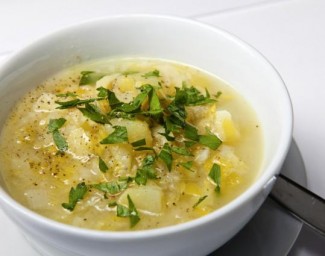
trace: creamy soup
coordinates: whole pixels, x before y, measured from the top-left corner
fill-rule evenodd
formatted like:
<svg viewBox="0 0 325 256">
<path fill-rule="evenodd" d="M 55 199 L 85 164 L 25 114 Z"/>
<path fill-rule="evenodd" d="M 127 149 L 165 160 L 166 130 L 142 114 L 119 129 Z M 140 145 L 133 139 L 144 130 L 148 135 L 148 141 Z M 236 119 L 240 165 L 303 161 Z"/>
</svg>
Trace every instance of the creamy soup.
<svg viewBox="0 0 325 256">
<path fill-rule="evenodd" d="M 258 175 L 263 156 L 262 132 L 255 114 L 247 102 L 226 83 L 212 75 L 193 67 L 164 60 L 132 58 L 93 61 L 64 70 L 50 78 L 30 92 L 17 103 L 1 132 L 0 143 L 1 172 L 8 191 L 21 204 L 42 215 L 55 220 L 80 227 L 101 230 L 144 230 L 178 224 L 203 216 L 225 205 L 246 190 Z"/>
</svg>

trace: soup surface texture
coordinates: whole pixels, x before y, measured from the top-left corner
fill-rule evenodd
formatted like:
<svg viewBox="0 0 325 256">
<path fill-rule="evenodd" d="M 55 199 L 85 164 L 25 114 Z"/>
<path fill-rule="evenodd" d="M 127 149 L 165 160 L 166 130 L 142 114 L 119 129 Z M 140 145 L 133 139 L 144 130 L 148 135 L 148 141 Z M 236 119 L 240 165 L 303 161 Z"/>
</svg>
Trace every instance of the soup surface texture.
<svg viewBox="0 0 325 256">
<path fill-rule="evenodd" d="M 91 229 L 120 231 L 149 229 L 178 224 L 203 216 L 228 203 L 250 186 L 258 174 L 263 155 L 262 132 L 254 112 L 244 99 L 223 81 L 197 68 L 165 60 L 138 58 L 119 58 L 94 61 L 78 65 L 63 71 L 50 78 L 30 92 L 17 103 L 2 130 L 0 140 L 0 152 L 1 172 L 8 191 L 17 201 L 39 214 L 64 223 Z"/>
</svg>

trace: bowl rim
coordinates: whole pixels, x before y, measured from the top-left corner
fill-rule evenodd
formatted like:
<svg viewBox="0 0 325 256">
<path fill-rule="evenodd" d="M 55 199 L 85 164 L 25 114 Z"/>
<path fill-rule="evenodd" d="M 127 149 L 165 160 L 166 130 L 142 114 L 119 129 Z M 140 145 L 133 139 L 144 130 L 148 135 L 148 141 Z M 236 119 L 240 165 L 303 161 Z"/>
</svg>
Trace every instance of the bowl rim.
<svg viewBox="0 0 325 256">
<path fill-rule="evenodd" d="M 287 100 L 283 110 L 287 119 L 287 123 L 276 152 L 269 164 L 264 170 L 262 174 L 240 195 L 222 207 L 202 217 L 182 223 L 165 227 L 145 230 L 125 231 L 105 231 L 82 228 L 59 222 L 43 216 L 33 211 L 22 205 L 12 198 L 4 189 L 0 187 L 0 201 L 29 219 L 35 222 L 46 226 L 55 231 L 80 237 L 84 237 L 96 239 L 138 240 L 151 237 L 159 237 L 171 234 L 184 232 L 209 223 L 226 215 L 238 208 L 242 203 L 251 199 L 259 193 L 263 192 L 263 188 L 272 178 L 277 176 L 278 172 L 273 171 L 279 169 L 287 154 L 292 139 L 293 121 L 293 112 L 292 105 L 289 94 L 284 82 L 279 73 L 266 57 L 255 48 L 248 43 L 229 32 L 223 29 L 193 19 L 169 15 L 153 14 L 120 14 L 118 15 L 104 16 L 85 20 L 53 30 L 35 39 L 9 55 L 9 56 L 0 67 L 0 76 L 6 68 L 6 66 L 16 62 L 20 57 L 27 53 L 37 44 L 41 44 L 52 37 L 56 37 L 61 33 L 65 33 L 69 31 L 85 25 L 95 25 L 96 23 L 109 22 L 120 19 L 157 19 L 181 23 L 185 23 L 219 34 L 223 37 L 234 42 L 251 54 L 260 62 L 266 64 L 274 74 L 274 77 L 283 88 L 282 92 L 283 98 Z"/>
</svg>

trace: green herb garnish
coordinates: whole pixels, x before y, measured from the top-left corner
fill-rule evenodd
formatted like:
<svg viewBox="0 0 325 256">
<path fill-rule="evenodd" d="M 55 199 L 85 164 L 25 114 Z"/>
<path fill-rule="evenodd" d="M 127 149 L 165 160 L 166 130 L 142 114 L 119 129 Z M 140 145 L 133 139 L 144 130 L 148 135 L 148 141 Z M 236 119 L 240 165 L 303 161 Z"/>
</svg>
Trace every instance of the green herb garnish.
<svg viewBox="0 0 325 256">
<path fill-rule="evenodd" d="M 121 74 L 125 76 L 136 74 L 140 72 L 137 71 L 134 71 L 130 70 L 131 71 L 126 71 Z"/>
<path fill-rule="evenodd" d="M 191 207 L 195 208 L 204 200 L 209 196 L 207 195 L 205 195 L 201 197 L 198 199 L 198 201 Z"/>
<path fill-rule="evenodd" d="M 215 99 L 211 99 L 209 94 L 207 90 L 206 91 L 206 96 L 203 95 L 199 90 L 192 86 L 191 87 L 187 87 L 187 86 L 183 84 L 181 91 L 183 93 L 185 100 L 184 104 L 188 106 L 194 106 L 207 104 L 212 103 L 216 101 Z"/>
<path fill-rule="evenodd" d="M 152 77 L 160 77 L 160 74 L 158 70 L 153 70 L 153 71 L 145 73 L 145 74 L 141 76 L 147 78 Z"/>
<path fill-rule="evenodd" d="M 190 140 L 194 141 L 198 141 L 199 139 L 198 130 L 193 126 L 189 124 L 186 124 L 185 128 L 184 129 L 184 137 Z"/>
<path fill-rule="evenodd" d="M 59 129 L 65 124 L 66 120 L 65 118 L 59 118 L 57 119 L 50 119 L 49 121 L 48 130 L 50 133 L 54 132 L 54 131 Z"/>
<path fill-rule="evenodd" d="M 117 216 L 122 217 L 129 217 L 130 221 L 130 226 L 131 228 L 135 226 L 140 220 L 140 218 L 137 210 L 130 196 L 128 195 L 127 194 L 128 203 L 128 207 L 122 206 L 124 205 L 117 204 Z"/>
<path fill-rule="evenodd" d="M 143 85 L 141 88 L 141 93 L 140 93 L 135 97 L 133 101 L 129 103 L 125 103 L 115 109 L 119 110 L 117 111 L 121 111 L 127 113 L 141 112 L 140 109 L 140 108 L 142 104 L 147 98 L 149 94 L 153 89 L 154 88 L 150 85 Z"/>
<path fill-rule="evenodd" d="M 93 71 L 82 71 L 81 74 L 81 76 L 79 84 L 80 86 L 85 85 L 90 85 L 95 83 L 107 74 L 102 73 L 98 73 Z"/>
<path fill-rule="evenodd" d="M 182 155 L 187 156 L 193 156 L 193 155 L 190 151 L 189 152 L 187 148 L 183 147 L 178 147 L 175 146 L 171 147 L 172 152 Z"/>
<path fill-rule="evenodd" d="M 203 135 L 199 135 L 198 132 L 198 131 L 194 126 L 187 124 L 186 125 L 184 129 L 184 137 L 190 140 L 198 142 L 203 145 L 215 150 L 222 144 L 222 141 L 215 135 L 209 131 L 207 129 L 207 134 Z M 193 143 L 187 142 L 184 144 L 188 147 L 189 147 L 196 143 Z"/>
<path fill-rule="evenodd" d="M 222 141 L 215 135 L 209 131 L 208 130 L 208 134 L 204 135 L 200 135 L 199 138 L 199 143 L 212 149 L 212 150 L 216 150 L 222 143 Z"/>
<path fill-rule="evenodd" d="M 155 157 L 151 155 L 149 155 L 145 157 L 140 168 L 138 168 L 135 178 L 135 182 L 139 185 L 146 185 L 148 179 L 155 179 L 157 178 L 155 169 L 153 165 L 155 160 Z"/>
<path fill-rule="evenodd" d="M 117 181 L 105 182 L 91 185 L 91 187 L 95 188 L 103 192 L 113 195 L 118 194 L 122 191 L 126 189 L 128 186 L 128 181 L 124 180 L 119 180 Z"/>
<path fill-rule="evenodd" d="M 82 200 L 84 197 L 84 196 L 88 190 L 88 188 L 85 184 L 84 182 L 77 184 L 76 188 L 71 187 L 69 194 L 69 203 L 64 203 L 63 202 L 62 207 L 70 211 L 73 211 L 78 201 Z"/>
<path fill-rule="evenodd" d="M 100 171 L 104 173 L 105 173 L 107 172 L 109 168 L 108 167 L 104 161 L 100 156 L 99 159 L 99 163 L 98 163 Z"/>
<path fill-rule="evenodd" d="M 96 105 L 88 103 L 86 103 L 84 108 L 78 108 L 82 113 L 84 116 L 97 123 L 105 124 L 109 124 L 110 123 L 108 117 L 105 115 L 101 113 L 101 112 Z"/>
<path fill-rule="evenodd" d="M 63 98 L 70 97 L 76 97 L 78 96 L 74 93 L 72 92 L 68 92 L 66 93 L 60 94 L 56 94 L 57 97 L 65 97 Z"/>
<path fill-rule="evenodd" d="M 163 147 L 158 156 L 159 158 L 163 160 L 167 167 L 169 171 L 171 171 L 173 158 L 172 155 L 172 150 L 169 144 L 167 143 L 165 143 Z"/>
<path fill-rule="evenodd" d="M 65 124 L 66 120 L 67 119 L 61 118 L 57 119 L 50 119 L 48 127 L 48 130 L 51 134 L 52 133 L 53 140 L 55 144 L 59 151 L 59 152 L 63 152 L 67 150 L 68 149 L 68 145 L 65 139 L 60 132 L 59 129 Z"/>
<path fill-rule="evenodd" d="M 58 109 L 65 109 L 79 106 L 84 104 L 93 102 L 97 100 L 102 100 L 99 98 L 93 98 L 89 99 L 75 99 L 68 101 L 63 102 L 61 101 L 56 101 L 54 102 L 61 106 L 56 108 Z"/>
<path fill-rule="evenodd" d="M 209 173 L 209 176 L 216 185 L 216 189 L 214 189 L 218 192 L 220 192 L 221 186 L 221 170 L 220 165 L 219 165 L 215 163 L 214 163 Z"/>
<path fill-rule="evenodd" d="M 108 101 L 111 108 L 114 109 L 122 105 L 124 103 L 120 101 L 119 100 L 116 96 L 115 93 L 105 88 L 101 87 L 100 87 L 96 89 L 98 92 L 98 97 L 102 98 L 106 98 Z"/>
<path fill-rule="evenodd" d="M 134 148 L 135 151 L 153 151 L 153 153 L 155 153 L 156 155 L 156 153 L 153 147 L 145 147 L 142 146 Z"/>
<path fill-rule="evenodd" d="M 135 141 L 130 144 L 134 147 L 137 147 L 146 145 L 146 140 L 145 139 L 141 139 L 136 141 Z"/>
<path fill-rule="evenodd" d="M 161 106 L 159 98 L 155 90 L 156 89 L 152 89 L 149 93 L 149 109 L 148 113 L 152 115 L 157 115 L 162 113 L 163 112 L 163 108 Z"/>
<path fill-rule="evenodd" d="M 184 141 L 185 146 L 188 148 L 189 148 L 196 144 L 198 142 L 194 141 L 190 141 L 186 140 L 187 141 Z"/>
<path fill-rule="evenodd" d="M 108 136 L 101 141 L 100 140 L 100 144 L 112 144 L 128 142 L 128 136 L 126 127 L 122 126 L 113 126 L 113 128 L 115 128 L 114 132 L 113 132 Z"/>
<path fill-rule="evenodd" d="M 192 172 L 195 172 L 192 170 L 193 162 L 194 161 L 187 161 L 189 162 L 180 163 L 178 163 L 186 169 Z"/>
</svg>

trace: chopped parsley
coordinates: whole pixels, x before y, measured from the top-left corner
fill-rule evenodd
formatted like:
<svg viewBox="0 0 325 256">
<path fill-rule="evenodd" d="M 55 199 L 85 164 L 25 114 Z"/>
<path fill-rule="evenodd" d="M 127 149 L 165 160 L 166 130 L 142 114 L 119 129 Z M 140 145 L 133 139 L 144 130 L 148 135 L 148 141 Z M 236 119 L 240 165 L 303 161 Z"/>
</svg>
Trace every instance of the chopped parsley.
<svg viewBox="0 0 325 256">
<path fill-rule="evenodd" d="M 130 144 L 134 147 L 138 147 L 146 145 L 146 140 L 145 139 L 142 139 L 135 141 Z"/>
<path fill-rule="evenodd" d="M 209 196 L 207 195 L 205 195 L 201 197 L 198 199 L 198 201 L 191 207 L 195 208 L 203 201 Z"/>
<path fill-rule="evenodd" d="M 158 156 L 159 158 L 163 160 L 163 161 L 166 165 L 169 171 L 171 171 L 172 167 L 172 163 L 173 159 L 172 154 L 172 150 L 169 144 L 167 143 L 165 143 L 163 147 Z"/>
<path fill-rule="evenodd" d="M 101 141 L 100 140 L 100 144 L 112 144 L 128 142 L 128 136 L 126 127 L 122 126 L 113 126 L 113 128 L 115 128 L 114 132 L 113 132 Z"/>
<path fill-rule="evenodd" d="M 180 147 L 174 146 L 171 148 L 172 152 L 182 155 L 187 156 L 193 156 L 193 154 L 185 147 Z"/>
<path fill-rule="evenodd" d="M 195 172 L 192 170 L 193 162 L 194 161 L 190 161 L 186 162 L 182 163 L 182 162 L 180 163 L 178 163 L 186 169 L 192 172 Z"/>
<path fill-rule="evenodd" d="M 146 78 L 153 77 L 160 77 L 160 73 L 159 70 L 154 70 L 150 72 L 148 72 L 143 75 L 142 76 Z"/>
<path fill-rule="evenodd" d="M 118 194 L 124 190 L 128 187 L 128 181 L 126 180 L 119 180 L 117 181 L 105 182 L 91 185 L 91 187 L 95 188 L 103 192 L 113 195 Z"/>
<path fill-rule="evenodd" d="M 215 135 L 209 132 L 208 134 L 204 135 L 200 135 L 199 138 L 199 143 L 210 148 L 210 149 L 215 150 L 222 144 L 222 141 Z"/>
<path fill-rule="evenodd" d="M 63 101 L 65 102 L 60 101 L 56 101 L 54 102 L 61 106 L 56 108 L 58 109 L 65 109 L 79 106 L 84 104 L 93 102 L 97 100 L 101 100 L 99 98 L 83 99 L 79 99 L 78 98 L 68 101 Z"/>
<path fill-rule="evenodd" d="M 135 226 L 140 220 L 139 214 L 130 196 L 128 195 L 127 194 L 128 203 L 128 207 L 122 206 L 124 205 L 117 204 L 117 216 L 120 217 L 129 217 L 130 221 L 130 226 L 131 228 Z"/>
<path fill-rule="evenodd" d="M 84 198 L 85 195 L 88 190 L 88 188 L 84 182 L 77 184 L 76 188 L 71 187 L 69 194 L 69 203 L 64 203 L 63 202 L 62 207 L 70 211 L 73 211 L 78 201 Z"/>
<path fill-rule="evenodd" d="M 209 176 L 216 185 L 216 189 L 215 190 L 216 192 L 220 192 L 221 188 L 221 170 L 220 165 L 219 165 L 215 163 L 214 163 L 210 171 L 208 176 Z"/>
<path fill-rule="evenodd" d="M 146 185 L 148 179 L 155 179 L 157 178 L 156 173 L 156 171 L 154 167 L 155 157 L 151 155 L 149 155 L 144 158 L 144 159 L 141 166 L 137 170 L 135 178 L 135 182 L 139 185 Z"/>
<path fill-rule="evenodd" d="M 55 144 L 59 151 L 60 152 L 62 153 L 68 149 L 68 145 L 65 139 L 60 132 L 59 129 L 65 124 L 66 120 L 67 119 L 61 118 L 57 119 L 50 119 L 48 127 L 48 131 L 51 133 L 52 133 L 52 137 Z"/>
<path fill-rule="evenodd" d="M 109 168 L 108 167 L 104 161 L 100 156 L 99 159 L 99 163 L 98 163 L 100 171 L 104 173 L 105 173 L 107 172 Z"/>
<path fill-rule="evenodd" d="M 81 76 L 79 84 L 80 86 L 85 85 L 89 85 L 94 84 L 99 80 L 105 76 L 107 74 L 102 73 L 98 73 L 93 71 L 82 71 L 81 74 Z"/>
<path fill-rule="evenodd" d="M 85 103 L 85 107 L 83 108 L 79 107 L 77 108 L 81 111 L 84 116 L 95 122 L 103 124 L 110 124 L 109 119 L 106 115 L 102 114 L 98 107 L 93 104 L 89 103 Z"/>
<path fill-rule="evenodd" d="M 67 92 L 67 93 L 60 94 L 56 94 L 57 97 L 65 97 L 63 98 L 70 97 L 77 97 L 76 93 L 71 92 Z"/>
<path fill-rule="evenodd" d="M 122 105 L 123 103 L 116 97 L 115 93 L 111 91 L 108 89 L 101 87 L 100 87 L 96 89 L 98 91 L 98 95 L 96 95 L 100 98 L 106 98 L 108 101 L 111 108 L 114 109 Z"/>
</svg>

